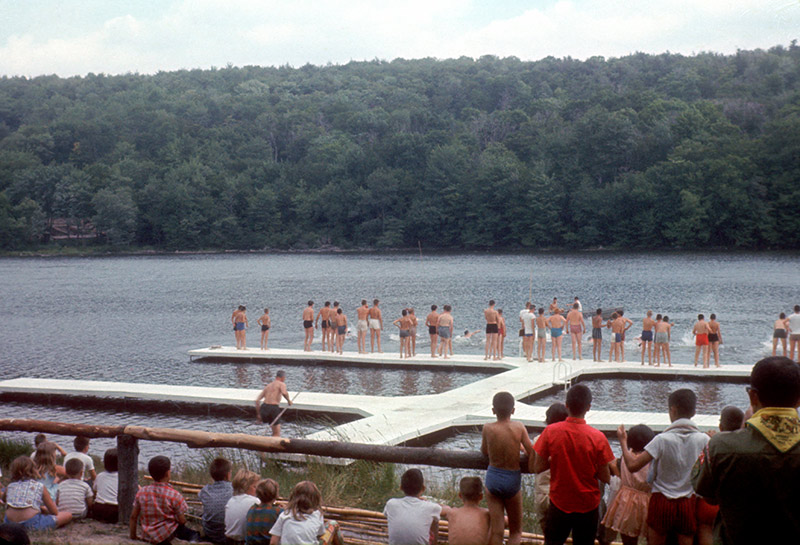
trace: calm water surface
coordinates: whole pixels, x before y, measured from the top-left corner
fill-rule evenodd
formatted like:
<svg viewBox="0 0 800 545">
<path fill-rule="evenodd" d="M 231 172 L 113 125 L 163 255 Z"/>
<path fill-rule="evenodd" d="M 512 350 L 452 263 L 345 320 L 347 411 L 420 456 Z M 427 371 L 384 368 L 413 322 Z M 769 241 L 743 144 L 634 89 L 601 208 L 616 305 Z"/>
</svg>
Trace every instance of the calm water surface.
<svg viewBox="0 0 800 545">
<path fill-rule="evenodd" d="M 513 255 L 468 254 L 446 255 L 268 255 L 264 254 L 91 258 L 0 258 L 0 377 L 12 378 L 20 376 L 254 388 L 260 387 L 278 368 L 269 364 L 191 363 L 186 353 L 190 349 L 234 342 L 229 317 L 236 304 L 246 304 L 251 325 L 247 345 L 258 347 L 257 319 L 266 305 L 271 313 L 270 347 L 302 348 L 301 313 L 307 301 L 339 300 L 353 322 L 360 299 L 380 298 L 385 322 L 397 318 L 402 307 L 413 306 L 422 320 L 431 304 L 453 305 L 457 331 L 482 328 L 482 310 L 491 297 L 506 311 L 510 331 L 531 290 L 536 304 L 546 304 L 556 295 L 564 304 L 578 294 L 585 308 L 623 306 L 637 329 L 646 309 L 668 314 L 673 322 L 673 361 L 690 362 L 694 352 L 690 330 L 697 313 L 716 313 L 723 329 L 722 362 L 751 364 L 771 351 L 771 325 L 778 313 L 800 302 L 800 256 L 793 254 L 577 254 Z M 487 375 L 447 371 L 420 371 L 329 368 L 313 365 L 287 367 L 290 390 L 389 395 L 434 394 L 466 384 Z M 95 423 L 138 423 L 226 431 L 250 429 L 246 420 L 205 419 L 180 415 L 131 415 L 50 407 L 44 412 L 30 404 L 4 404 L 2 413 Z M 671 383 L 641 384 L 622 381 L 592 381 L 592 386 L 611 408 L 662 410 L 665 402 L 657 392 L 668 393 Z M 698 393 L 709 409 L 744 403 L 740 386 L 699 384 Z M 482 333 L 468 339 L 458 338 L 453 342 L 456 352 L 482 353 Z M 398 350 L 396 330 L 388 325 L 383 351 Z M 639 355 L 634 340 L 625 345 L 630 359 Z M 430 350 L 422 327 L 417 350 Z M 286 434 L 312 431 L 315 424 L 307 424 Z M 516 354 L 516 340 L 508 339 L 507 353 Z M 355 350 L 355 339 L 348 339 L 344 350 Z"/>
</svg>

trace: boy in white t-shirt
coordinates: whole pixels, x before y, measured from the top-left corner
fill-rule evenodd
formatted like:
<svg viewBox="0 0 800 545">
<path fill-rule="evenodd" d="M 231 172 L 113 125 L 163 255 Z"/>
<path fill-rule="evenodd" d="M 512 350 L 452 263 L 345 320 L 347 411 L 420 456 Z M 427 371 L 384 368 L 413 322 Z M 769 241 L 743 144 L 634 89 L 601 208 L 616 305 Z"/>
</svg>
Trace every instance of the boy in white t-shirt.
<svg viewBox="0 0 800 545">
<path fill-rule="evenodd" d="M 241 468 L 232 479 L 233 495 L 225 505 L 225 537 L 230 541 L 244 543 L 246 536 L 246 524 L 247 514 L 251 506 L 260 504 L 260 500 L 255 495 L 256 486 L 260 479 L 258 474 Z"/>
<path fill-rule="evenodd" d="M 423 475 L 419 469 L 413 468 L 406 471 L 401 478 L 401 488 L 406 496 L 402 498 L 394 498 L 387 501 L 384 511 L 388 521 L 389 545 L 435 545 L 437 540 L 439 519 L 442 507 L 435 503 L 420 498 L 425 489 Z"/>
<path fill-rule="evenodd" d="M 89 445 L 90 443 L 89 438 L 82 436 L 76 436 L 73 442 L 73 444 L 75 451 L 70 453 L 65 456 L 64 461 L 65 466 L 70 459 L 77 458 L 83 463 L 83 474 L 81 478 L 86 481 L 91 485 L 96 478 L 96 473 L 93 459 L 88 455 Z"/>
<path fill-rule="evenodd" d="M 72 514 L 73 519 L 85 518 L 93 502 L 93 493 L 91 487 L 85 482 L 80 479 L 84 469 L 81 460 L 74 458 L 65 462 L 65 468 L 68 478 L 60 483 L 56 495 L 56 504 L 59 511 L 66 511 Z"/>
</svg>

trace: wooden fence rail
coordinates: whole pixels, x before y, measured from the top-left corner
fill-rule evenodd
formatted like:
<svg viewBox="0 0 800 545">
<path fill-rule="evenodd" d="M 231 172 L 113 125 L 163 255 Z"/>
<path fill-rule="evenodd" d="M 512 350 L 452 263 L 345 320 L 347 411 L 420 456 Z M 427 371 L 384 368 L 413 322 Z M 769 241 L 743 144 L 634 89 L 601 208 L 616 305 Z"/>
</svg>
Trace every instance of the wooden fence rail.
<svg viewBox="0 0 800 545">
<path fill-rule="evenodd" d="M 233 433 L 220 433 L 164 428 L 152 428 L 140 426 L 103 426 L 13 418 L 0 420 L 0 431 L 13 431 L 38 432 L 62 435 L 82 435 L 88 437 L 116 437 L 119 460 L 119 490 L 118 497 L 120 521 L 126 521 L 130 516 L 138 484 L 138 440 L 161 441 L 183 443 L 193 448 L 236 448 L 264 452 L 280 452 L 332 458 L 358 459 L 371 461 L 472 469 L 486 469 L 489 460 L 481 453 L 476 451 L 460 451 L 421 447 L 406 447 L 330 441 L 316 441 L 303 439 L 267 437 Z M 523 472 L 528 472 L 527 456 L 520 455 L 520 467 Z"/>
</svg>

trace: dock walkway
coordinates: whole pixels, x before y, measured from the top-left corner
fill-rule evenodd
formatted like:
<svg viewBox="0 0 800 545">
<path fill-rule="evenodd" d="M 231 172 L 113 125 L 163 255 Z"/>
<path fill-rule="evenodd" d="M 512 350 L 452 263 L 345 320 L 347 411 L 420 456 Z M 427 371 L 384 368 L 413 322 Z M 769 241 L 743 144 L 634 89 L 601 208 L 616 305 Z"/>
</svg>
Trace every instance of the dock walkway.
<svg viewBox="0 0 800 545">
<path fill-rule="evenodd" d="M 703 369 L 688 365 L 675 364 L 671 367 L 651 367 L 629 362 L 618 364 L 596 363 L 589 361 L 570 361 L 565 364 L 528 362 L 521 358 L 506 358 L 499 373 L 440 394 L 394 397 L 306 392 L 298 393 L 293 406 L 304 412 L 355 415 L 360 419 L 312 434 L 306 439 L 347 441 L 383 445 L 396 445 L 456 426 L 478 426 L 493 420 L 491 398 L 498 391 L 508 391 L 518 400 L 553 389 L 554 384 L 568 383 L 586 376 L 609 378 L 629 376 L 647 376 L 669 378 L 744 380 L 749 376 L 752 365 L 727 365 L 720 368 Z M 95 396 L 131 399 L 251 406 L 260 390 L 245 389 L 51 379 L 17 378 L 0 382 L 0 393 L 78 396 Z M 590 410 L 586 422 L 602 431 L 612 432 L 621 424 L 628 426 L 643 423 L 658 431 L 665 429 L 669 422 L 665 401 L 664 410 L 656 413 L 606 410 Z M 405 364 L 432 358 L 424 356 L 405 361 L 388 355 L 361 355 L 348 353 L 343 356 L 315 352 L 269 349 L 267 357 L 290 358 L 296 361 L 327 361 L 334 356 L 341 359 L 338 364 L 355 361 L 366 362 L 376 366 Z M 544 428 L 546 406 L 518 403 L 514 417 L 530 427 Z M 479 361 L 487 365 L 480 356 L 460 356 L 440 362 L 451 368 L 470 370 Z M 697 415 L 694 420 L 701 429 L 716 429 L 719 415 Z"/>
</svg>

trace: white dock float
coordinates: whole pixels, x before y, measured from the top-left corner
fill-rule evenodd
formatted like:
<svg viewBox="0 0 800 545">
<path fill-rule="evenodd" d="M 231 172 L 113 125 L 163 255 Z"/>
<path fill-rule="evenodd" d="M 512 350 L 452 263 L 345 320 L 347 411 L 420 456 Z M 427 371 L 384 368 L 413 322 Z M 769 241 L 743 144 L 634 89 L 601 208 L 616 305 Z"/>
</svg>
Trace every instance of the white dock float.
<svg viewBox="0 0 800 545">
<path fill-rule="evenodd" d="M 430 395 L 390 397 L 306 392 L 298 393 L 293 408 L 309 412 L 349 414 L 363 418 L 311 434 L 308 439 L 346 441 L 380 445 L 395 445 L 453 427 L 476 426 L 494 420 L 491 409 L 491 397 L 499 391 L 508 391 L 518 400 L 553 388 L 555 376 L 572 382 L 584 375 L 612 378 L 628 375 L 677 376 L 709 380 L 714 378 L 743 379 L 749 376 L 752 365 L 732 365 L 707 369 L 675 364 L 671 367 L 642 366 L 638 363 L 607 364 L 588 361 L 571 361 L 566 365 L 557 363 L 515 362 L 521 358 L 507 358 L 511 369 L 446 392 Z M 24 378 L 0 381 L 0 392 L 5 393 L 81 396 L 95 396 L 163 401 L 251 406 L 260 390 L 109 382 Z M 627 427 L 643 423 L 660 432 L 669 425 L 665 398 L 664 409 L 656 413 L 601 410 L 591 410 L 587 415 L 587 423 L 606 432 L 613 432 L 621 423 Z M 546 407 L 518 403 L 514 417 L 530 427 L 544 428 Z M 695 421 L 701 429 L 716 429 L 719 415 L 696 415 Z M 305 357 L 315 358 L 322 354 L 312 352 Z"/>
<path fill-rule="evenodd" d="M 502 361 L 485 360 L 482 355 L 457 355 L 446 359 L 441 357 L 431 358 L 429 354 L 419 353 L 411 358 L 400 358 L 398 353 L 361 353 L 349 351 L 340 354 L 318 350 L 310 352 L 296 349 L 271 348 L 265 351 L 253 348 L 238 350 L 230 345 L 189 350 L 188 353 L 191 359 L 199 358 L 255 362 L 298 363 L 321 362 L 325 363 L 352 366 L 398 367 L 411 368 L 438 368 L 483 371 L 500 371 L 516 368 L 520 363 L 524 362 L 524 358 L 506 358 Z"/>
</svg>

